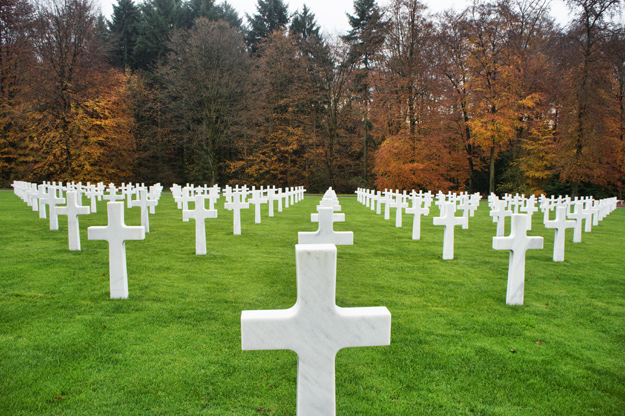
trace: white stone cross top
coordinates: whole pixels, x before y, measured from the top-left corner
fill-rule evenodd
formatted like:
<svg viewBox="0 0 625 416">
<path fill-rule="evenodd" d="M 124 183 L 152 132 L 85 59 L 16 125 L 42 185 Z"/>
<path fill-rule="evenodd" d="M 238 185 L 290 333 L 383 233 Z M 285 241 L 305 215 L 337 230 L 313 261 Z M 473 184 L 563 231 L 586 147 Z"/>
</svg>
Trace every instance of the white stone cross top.
<svg viewBox="0 0 625 416">
<path fill-rule="evenodd" d="M 538 211 L 538 209 L 535 205 L 535 198 L 532 194 L 532 196 L 526 200 L 525 201 L 525 205 L 520 208 L 521 211 L 526 213 L 528 217 L 528 223 L 527 221 L 528 230 L 532 230 L 532 219 L 533 213 Z"/>
<path fill-rule="evenodd" d="M 463 217 L 455 217 L 456 205 L 454 202 L 449 202 L 442 205 L 441 204 L 442 216 L 433 218 L 433 225 L 442 225 L 445 227 L 444 232 L 443 253 L 442 260 L 452 260 L 454 257 L 454 230 L 456 225 L 462 225 L 469 220 Z"/>
<path fill-rule="evenodd" d="M 209 200 L 209 210 L 214 210 L 216 202 L 219 200 L 220 196 L 220 191 L 216 184 L 208 190 L 207 198 L 205 198 Z"/>
<path fill-rule="evenodd" d="M 554 243 L 553 261 L 559 262 L 564 261 L 565 243 L 565 232 L 567 228 L 575 228 L 575 222 L 573 221 L 566 220 L 566 214 L 567 206 L 561 205 L 556 207 L 556 215 L 555 220 L 549 220 L 544 223 L 545 228 L 555 228 Z"/>
<path fill-rule="evenodd" d="M 78 200 L 78 191 L 68 191 L 66 195 L 67 201 L 67 206 L 61 207 L 56 207 L 56 213 L 59 215 L 67 215 L 68 219 L 68 231 L 69 251 L 80 251 L 81 249 L 78 215 L 85 215 L 90 214 L 90 208 L 86 206 L 82 206 L 81 201 Z"/>
<path fill-rule="evenodd" d="M 493 237 L 493 249 L 498 250 L 510 250 L 506 304 L 513 305 L 522 305 L 524 300 L 525 259 L 525 254 L 528 249 L 543 249 L 543 237 L 531 237 L 526 235 L 527 229 L 528 218 L 526 214 L 513 214 L 511 217 L 511 232 L 509 236 L 505 237 Z"/>
<path fill-rule="evenodd" d="M 257 190 L 252 190 L 252 197 L 247 201 L 255 206 L 255 223 L 261 223 L 261 205 L 268 202 L 268 198 L 262 196 L 263 191 Z"/>
<path fill-rule="evenodd" d="M 463 229 L 468 229 L 470 207 L 471 209 L 470 201 L 468 195 L 461 195 L 459 199 L 459 204 L 457 205 L 457 209 L 459 209 L 463 211 L 463 216 L 461 217 L 466 218 L 466 222 L 463 223 L 462 226 Z"/>
<path fill-rule="evenodd" d="M 184 210 L 188 210 L 188 203 L 195 200 L 195 192 L 193 186 L 188 186 L 188 185 L 183 188 L 182 189 L 182 193 L 179 199 L 181 203 L 180 207 L 184 212 Z"/>
<path fill-rule="evenodd" d="M 382 193 L 383 197 L 378 203 L 383 203 L 384 205 L 384 219 L 389 221 L 390 217 L 390 205 L 393 199 L 392 196 L 392 191 L 388 191 L 386 190 Z"/>
<path fill-rule="evenodd" d="M 242 192 L 233 192 L 232 196 L 234 200 L 230 203 L 225 203 L 224 207 L 229 210 L 233 210 L 233 235 L 241 235 L 241 226 L 240 213 L 241 209 L 249 209 L 249 203 L 245 203 L 241 202 Z"/>
<path fill-rule="evenodd" d="M 98 191 L 96 185 L 92 185 L 88 183 L 87 188 L 85 194 L 90 200 L 90 209 L 91 213 L 96 213 L 97 211 L 97 203 Z"/>
<path fill-rule="evenodd" d="M 575 221 L 574 233 L 573 242 L 576 243 L 581 243 L 582 239 L 582 222 L 585 218 L 587 222 L 589 217 L 583 211 L 583 202 L 578 201 L 574 203 L 574 209 L 572 213 L 568 213 L 567 217 Z"/>
<path fill-rule="evenodd" d="M 317 232 L 298 232 L 298 240 L 299 244 L 324 244 L 347 245 L 353 245 L 353 232 L 337 232 L 333 230 L 334 214 L 333 208 L 329 207 L 318 207 L 318 218 L 319 226 Z"/>
<path fill-rule="evenodd" d="M 397 193 L 395 199 L 391 201 L 390 206 L 396 208 L 396 227 L 401 229 L 402 225 L 402 216 L 403 210 L 410 205 L 406 202 L 406 196 L 404 190 L 404 194 Z"/>
<path fill-rule="evenodd" d="M 497 223 L 496 237 L 503 237 L 505 233 L 505 216 L 511 216 L 512 212 L 506 209 L 507 202 L 504 200 L 495 199 L 492 204 L 492 208 L 489 215 L 493 217 L 493 222 Z"/>
<path fill-rule="evenodd" d="M 205 219 L 210 218 L 217 218 L 218 214 L 217 210 L 212 209 L 206 210 L 205 203 L 206 195 L 197 195 L 195 199 L 195 205 L 194 210 L 187 210 L 183 211 L 183 221 L 188 222 L 191 217 L 195 220 L 196 236 L 196 255 L 207 255 L 206 240 Z"/>
<path fill-rule="evenodd" d="M 590 232 L 592 231 L 593 221 L 593 201 L 592 199 L 588 199 L 584 201 L 584 207 L 582 212 L 584 213 L 586 217 L 584 225 L 584 231 L 586 232 Z"/>
<path fill-rule="evenodd" d="M 376 215 L 380 215 L 381 213 L 381 206 L 384 202 L 384 198 L 381 191 L 377 191 L 375 196 L 375 200 L 377 204 L 376 207 Z"/>
<path fill-rule="evenodd" d="M 421 215 L 429 215 L 429 207 L 424 206 L 423 202 L 425 202 L 421 196 L 415 195 L 413 192 L 412 198 L 412 207 L 406 208 L 405 212 L 408 214 L 412 214 L 414 215 L 412 235 L 412 240 L 420 240 L 420 235 Z"/>
<path fill-rule="evenodd" d="M 126 240 L 141 240 L 145 239 L 145 230 L 143 226 L 126 226 L 124 222 L 124 202 L 108 202 L 107 207 L 108 224 L 106 227 L 100 226 L 88 228 L 88 240 L 104 240 L 108 241 L 109 247 L 109 265 L 110 287 L 110 297 L 114 299 L 124 299 L 128 298 L 128 284 L 125 243 Z"/>
<path fill-rule="evenodd" d="M 267 189 L 268 212 L 268 217 L 274 217 L 274 201 L 275 201 L 282 198 L 276 194 L 276 190 L 275 187 L 274 187 Z"/>
<path fill-rule="evenodd" d="M 59 230 L 58 222 L 58 218 L 56 208 L 57 204 L 65 203 L 65 198 L 59 197 L 57 196 L 56 192 L 58 188 L 54 185 L 48 187 L 48 194 L 47 203 L 49 207 L 49 218 L 50 230 Z"/>
<path fill-rule="evenodd" d="M 119 196 L 116 192 L 117 190 L 114 184 L 110 183 L 108 189 L 108 194 L 104 195 L 102 199 L 112 202 L 119 200 L 124 200 L 124 196 L 123 194 L 119 194 Z"/>
<path fill-rule="evenodd" d="M 337 247 L 329 244 L 318 245 L 296 245 L 297 301 L 291 309 L 243 311 L 241 317 L 241 337 L 243 350 L 265 350 L 286 349 L 294 351 L 298 355 L 297 386 L 297 416 L 336 415 L 335 384 L 335 356 L 340 349 L 351 347 L 390 345 L 391 315 L 386 307 L 341 308 L 335 304 Z"/>
<path fill-rule="evenodd" d="M 137 200 L 132 200 L 130 206 L 131 207 L 140 207 L 141 211 L 141 224 L 145 229 L 146 233 L 150 231 L 149 224 L 149 207 L 156 206 L 158 202 L 155 200 L 150 200 L 148 197 L 148 193 L 146 187 L 142 187 L 138 189 L 139 197 Z"/>
<path fill-rule="evenodd" d="M 40 184 L 38 187 L 38 191 L 39 209 L 39 219 L 46 219 L 46 205 L 48 205 L 49 195 L 48 189 L 48 185 L 44 184 Z"/>
</svg>

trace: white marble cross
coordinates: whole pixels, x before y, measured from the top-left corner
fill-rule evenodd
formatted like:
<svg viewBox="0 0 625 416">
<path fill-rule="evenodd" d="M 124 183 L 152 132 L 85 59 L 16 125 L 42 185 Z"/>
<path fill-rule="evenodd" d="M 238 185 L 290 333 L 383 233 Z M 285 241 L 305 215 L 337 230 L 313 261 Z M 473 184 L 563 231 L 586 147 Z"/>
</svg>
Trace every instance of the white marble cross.
<svg viewBox="0 0 625 416">
<path fill-rule="evenodd" d="M 593 200 L 589 198 L 589 199 L 585 200 L 584 203 L 584 208 L 582 212 L 583 212 L 585 216 L 584 229 L 585 232 L 590 232 L 592 231 L 593 221 L 593 214 L 592 210 L 593 206 Z"/>
<path fill-rule="evenodd" d="M 241 317 L 241 338 L 243 350 L 263 350 L 286 349 L 294 351 L 298 355 L 297 386 L 297 416 L 336 415 L 335 382 L 335 356 L 340 349 L 351 347 L 390 345 L 391 315 L 386 307 L 340 308 L 335 304 L 337 253 L 336 246 L 329 244 L 316 245 L 296 245 L 297 301 L 291 309 L 243 311 Z"/>
<path fill-rule="evenodd" d="M 191 217 L 195 220 L 196 236 L 196 255 L 207 255 L 206 240 L 205 219 L 210 218 L 217 218 L 218 213 L 217 210 L 212 209 L 206 210 L 205 203 L 206 195 L 196 195 L 194 211 L 189 210 L 183 211 L 183 221 L 188 222 Z"/>
<path fill-rule="evenodd" d="M 420 240 L 420 235 L 421 215 L 429 215 L 429 207 L 425 206 L 423 198 L 413 193 L 412 198 L 412 207 L 407 208 L 405 211 L 408 214 L 412 214 L 414 215 L 412 235 L 412 240 Z"/>
<path fill-rule="evenodd" d="M 538 209 L 535 205 L 535 198 L 532 194 L 532 196 L 526 200 L 525 201 L 525 205 L 520 208 L 521 211 L 526 213 L 527 217 L 528 215 L 528 220 L 527 224 L 528 226 L 528 230 L 532 230 L 532 219 L 533 213 L 538 211 Z"/>
<path fill-rule="evenodd" d="M 469 196 L 467 195 L 461 195 L 459 199 L 459 204 L 457 205 L 457 209 L 460 209 L 463 213 L 462 217 L 466 219 L 466 222 L 463 222 L 462 227 L 462 229 L 468 229 L 469 223 L 469 215 L 471 206 L 470 203 Z"/>
<path fill-rule="evenodd" d="M 402 216 L 403 210 L 409 206 L 405 199 L 406 199 L 406 195 L 397 193 L 395 199 L 391 201 L 390 206 L 396 208 L 396 227 L 401 229 L 402 225 Z"/>
<path fill-rule="evenodd" d="M 96 213 L 97 211 L 97 200 L 98 194 L 97 187 L 88 183 L 87 188 L 85 194 L 90 200 L 90 212 L 92 213 Z"/>
<path fill-rule="evenodd" d="M 252 190 L 252 197 L 247 201 L 255 206 L 255 223 L 257 224 L 261 223 L 261 205 L 268 202 L 268 198 L 262 196 L 263 191 L 259 190 Z"/>
<path fill-rule="evenodd" d="M 148 208 L 157 205 L 157 201 L 149 199 L 147 189 L 144 187 L 139 187 L 138 190 L 138 199 L 131 201 L 130 207 L 140 207 L 141 211 L 141 224 L 145 229 L 146 234 L 150 231 L 149 222 L 149 212 Z"/>
<path fill-rule="evenodd" d="M 587 216 L 583 211 L 583 202 L 578 201 L 574 203 L 574 209 L 572 213 L 568 213 L 567 217 L 575 221 L 574 233 L 573 240 L 574 243 L 581 243 L 582 239 L 582 222 Z"/>
<path fill-rule="evenodd" d="M 145 230 L 143 226 L 126 226 L 124 222 L 124 202 L 108 202 L 107 207 L 108 224 L 106 227 L 100 226 L 93 226 L 88 228 L 88 240 L 104 240 L 108 241 L 109 247 L 109 266 L 110 288 L 110 297 L 114 299 L 124 299 L 128 298 L 128 284 L 125 242 L 127 240 L 141 240 L 145 239 Z"/>
<path fill-rule="evenodd" d="M 324 244 L 347 245 L 353 245 L 353 232 L 338 232 L 333 230 L 334 216 L 334 210 L 330 207 L 318 207 L 318 218 L 319 226 L 317 232 L 298 232 L 298 240 L 299 244 Z"/>
<path fill-rule="evenodd" d="M 56 207 L 56 211 L 57 215 L 67 215 L 68 219 L 68 233 L 69 251 L 80 251 L 81 247 L 78 215 L 85 215 L 90 214 L 90 208 L 86 206 L 82 206 L 81 201 L 78 200 L 78 191 L 68 191 L 66 194 L 67 202 L 67 206 L 61 207 Z"/>
<path fill-rule="evenodd" d="M 120 194 L 118 195 L 116 192 L 117 190 L 114 184 L 110 183 L 108 189 L 108 194 L 104 195 L 102 199 L 112 202 L 119 200 L 124 200 L 124 195 Z"/>
<path fill-rule="evenodd" d="M 378 202 L 384 204 L 384 219 L 389 221 L 390 217 L 390 205 L 393 199 L 392 196 L 392 191 L 389 191 L 385 190 L 383 194 L 383 198 Z"/>
<path fill-rule="evenodd" d="M 511 216 L 512 212 L 506 209 L 507 202 L 504 200 L 495 199 L 493 202 L 492 208 L 489 215 L 493 217 L 493 222 L 497 223 L 496 237 L 503 237 L 505 233 L 505 216 Z"/>
<path fill-rule="evenodd" d="M 39 210 L 39 219 L 46 219 L 46 205 L 48 205 L 49 196 L 48 185 L 44 184 L 40 184 L 38 187 Z"/>
<path fill-rule="evenodd" d="M 525 260 L 525 254 L 528 249 L 543 249 L 543 237 L 531 237 L 526 235 L 527 229 L 528 218 L 526 214 L 513 214 L 511 217 L 511 232 L 509 236 L 505 237 L 493 237 L 493 249 L 498 250 L 510 250 L 506 303 L 512 305 L 522 305 L 524 300 Z"/>
<path fill-rule="evenodd" d="M 281 199 L 276 193 L 276 191 L 275 187 L 274 187 L 267 189 L 268 212 L 268 217 L 274 217 L 274 201 Z"/>
<path fill-rule="evenodd" d="M 53 185 L 48 187 L 48 194 L 47 203 L 49 207 L 49 218 L 50 230 L 59 230 L 58 222 L 58 218 L 56 210 L 56 207 L 58 204 L 65 203 L 65 198 L 59 197 L 57 196 L 56 192 L 58 188 Z"/>
<path fill-rule="evenodd" d="M 243 192 L 233 192 L 232 196 L 234 200 L 230 203 L 225 203 L 224 207 L 229 210 L 233 210 L 233 235 L 241 235 L 241 226 L 240 213 L 241 209 L 249 209 L 249 203 L 241 202 Z"/>
<path fill-rule="evenodd" d="M 567 228 L 575 228 L 575 222 L 573 221 L 566 220 L 566 206 L 562 205 L 556 207 L 556 216 L 554 221 L 545 221 L 544 226 L 547 228 L 551 228 L 555 229 L 554 244 L 553 261 L 559 262 L 564 261 L 565 245 L 565 232 Z"/>
<path fill-rule="evenodd" d="M 455 216 L 456 209 L 456 205 L 454 202 L 441 204 L 442 215 L 439 217 L 433 217 L 433 225 L 442 225 L 445 227 L 444 232 L 443 253 L 442 260 L 452 260 L 454 257 L 454 243 L 455 225 L 462 225 L 469 220 L 466 218 Z"/>
<path fill-rule="evenodd" d="M 181 203 L 180 209 L 181 208 L 184 212 L 184 210 L 188 210 L 188 203 L 195 200 L 195 192 L 193 186 L 188 185 L 183 188 L 182 189 L 182 193 L 179 199 Z"/>
</svg>

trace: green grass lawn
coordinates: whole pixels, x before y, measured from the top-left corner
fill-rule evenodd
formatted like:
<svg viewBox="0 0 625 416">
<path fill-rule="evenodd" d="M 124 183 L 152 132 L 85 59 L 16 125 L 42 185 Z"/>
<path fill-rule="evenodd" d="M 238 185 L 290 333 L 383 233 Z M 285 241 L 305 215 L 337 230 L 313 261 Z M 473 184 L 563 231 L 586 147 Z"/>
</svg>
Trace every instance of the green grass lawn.
<svg viewBox="0 0 625 416">
<path fill-rule="evenodd" d="M 321 197 L 310 197 L 269 219 L 264 206 L 262 224 L 254 224 L 253 208 L 242 213 L 242 236 L 232 236 L 232 212 L 224 210 L 221 198 L 218 219 L 207 220 L 207 256 L 195 256 L 194 221 L 185 223 L 170 194 L 163 195 L 145 240 L 126 242 L 130 297 L 126 300 L 109 299 L 107 242 L 87 240 L 87 226 L 107 224 L 105 202 L 98 204 L 98 213 L 80 217 L 82 252 L 68 252 L 66 217 L 59 217 L 60 231 L 55 231 L 12 192 L 0 192 L 0 400 L 1 415 L 295 415 L 297 358 L 292 351 L 241 351 L 240 311 L 290 308 L 296 300 L 295 249 L 298 231 L 313 231 L 318 226 L 309 219 Z M 441 261 L 443 228 L 431 225 L 438 208 L 422 221 L 421 241 L 411 241 L 412 217 L 404 217 L 404 228 L 395 228 L 394 213 L 388 222 L 350 197 L 340 198 L 347 222 L 335 224 L 335 229 L 354 231 L 354 246 L 338 246 L 337 305 L 344 307 L 386 306 L 392 314 L 391 346 L 341 349 L 336 358 L 336 399 L 338 415 L 625 415 L 625 209 L 614 211 L 578 244 L 572 244 L 572 230 L 567 230 L 566 262 L 552 262 L 553 232 L 542 227 L 542 215 L 535 214 L 531 234 L 545 237 L 544 249 L 527 251 L 525 305 L 512 307 L 505 304 L 509 252 L 491 249 L 495 229 L 484 201 L 467 230 L 456 229 L 454 261 Z M 126 209 L 126 225 L 140 225 L 139 208 Z"/>
</svg>

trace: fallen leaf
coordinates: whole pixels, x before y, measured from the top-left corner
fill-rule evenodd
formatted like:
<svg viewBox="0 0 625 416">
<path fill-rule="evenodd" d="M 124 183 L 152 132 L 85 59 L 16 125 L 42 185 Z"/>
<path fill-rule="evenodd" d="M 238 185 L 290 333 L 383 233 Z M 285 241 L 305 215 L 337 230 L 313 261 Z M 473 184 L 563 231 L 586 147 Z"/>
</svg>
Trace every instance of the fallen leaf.
<svg viewBox="0 0 625 416">
<path fill-rule="evenodd" d="M 62 397 L 56 396 L 55 399 L 58 400 L 62 399 Z"/>
<path fill-rule="evenodd" d="M 559 276 L 557 276 L 556 279 L 559 279 Z"/>
<path fill-rule="evenodd" d="M 546 306 L 549 306 L 549 303 L 546 303 Z"/>
</svg>

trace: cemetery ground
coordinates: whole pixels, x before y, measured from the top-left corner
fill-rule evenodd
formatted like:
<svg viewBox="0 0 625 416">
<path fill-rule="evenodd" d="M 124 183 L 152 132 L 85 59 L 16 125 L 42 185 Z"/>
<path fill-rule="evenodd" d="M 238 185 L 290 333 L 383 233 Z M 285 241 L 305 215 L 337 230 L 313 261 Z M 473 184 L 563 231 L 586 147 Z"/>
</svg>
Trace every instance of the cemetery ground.
<svg viewBox="0 0 625 416">
<path fill-rule="evenodd" d="M 0 193 L 0 415 L 295 415 L 297 356 L 292 351 L 241 351 L 241 311 L 290 308 L 296 300 L 295 247 L 299 231 L 315 231 L 318 225 L 309 221 L 321 196 L 309 197 L 269 219 L 264 205 L 262 223 L 254 225 L 254 209 L 242 211 L 242 236 L 232 236 L 232 212 L 223 209 L 223 198 L 218 202 L 219 218 L 207 220 L 207 256 L 195 256 L 194 221 L 185 223 L 170 194 L 163 194 L 144 241 L 127 241 L 129 300 L 110 300 L 107 242 L 87 240 L 87 226 L 106 225 L 106 203 L 98 203 L 98 213 L 80 217 L 82 251 L 68 251 L 66 216 L 59 218 L 60 231 L 50 231 L 48 223 L 10 191 Z M 573 230 L 567 230 L 565 262 L 552 262 L 554 231 L 543 228 L 541 212 L 534 215 L 531 234 L 545 237 L 544 250 L 528 250 L 524 306 L 505 305 L 509 253 L 491 249 L 495 228 L 484 200 L 467 230 L 455 229 L 455 260 L 442 261 L 443 228 L 431 225 L 438 208 L 422 220 L 421 241 L 411 241 L 412 216 L 404 217 L 404 228 L 395 228 L 394 215 L 386 221 L 352 197 L 339 198 L 347 221 L 333 225 L 337 231 L 354 231 L 354 246 L 338 246 L 336 304 L 345 307 L 387 306 L 392 315 L 391 346 L 341 349 L 336 358 L 336 395 L 337 415 L 625 415 L 625 209 L 615 210 L 577 244 L 571 243 Z M 126 225 L 140 225 L 140 210 L 126 209 Z"/>
</svg>

